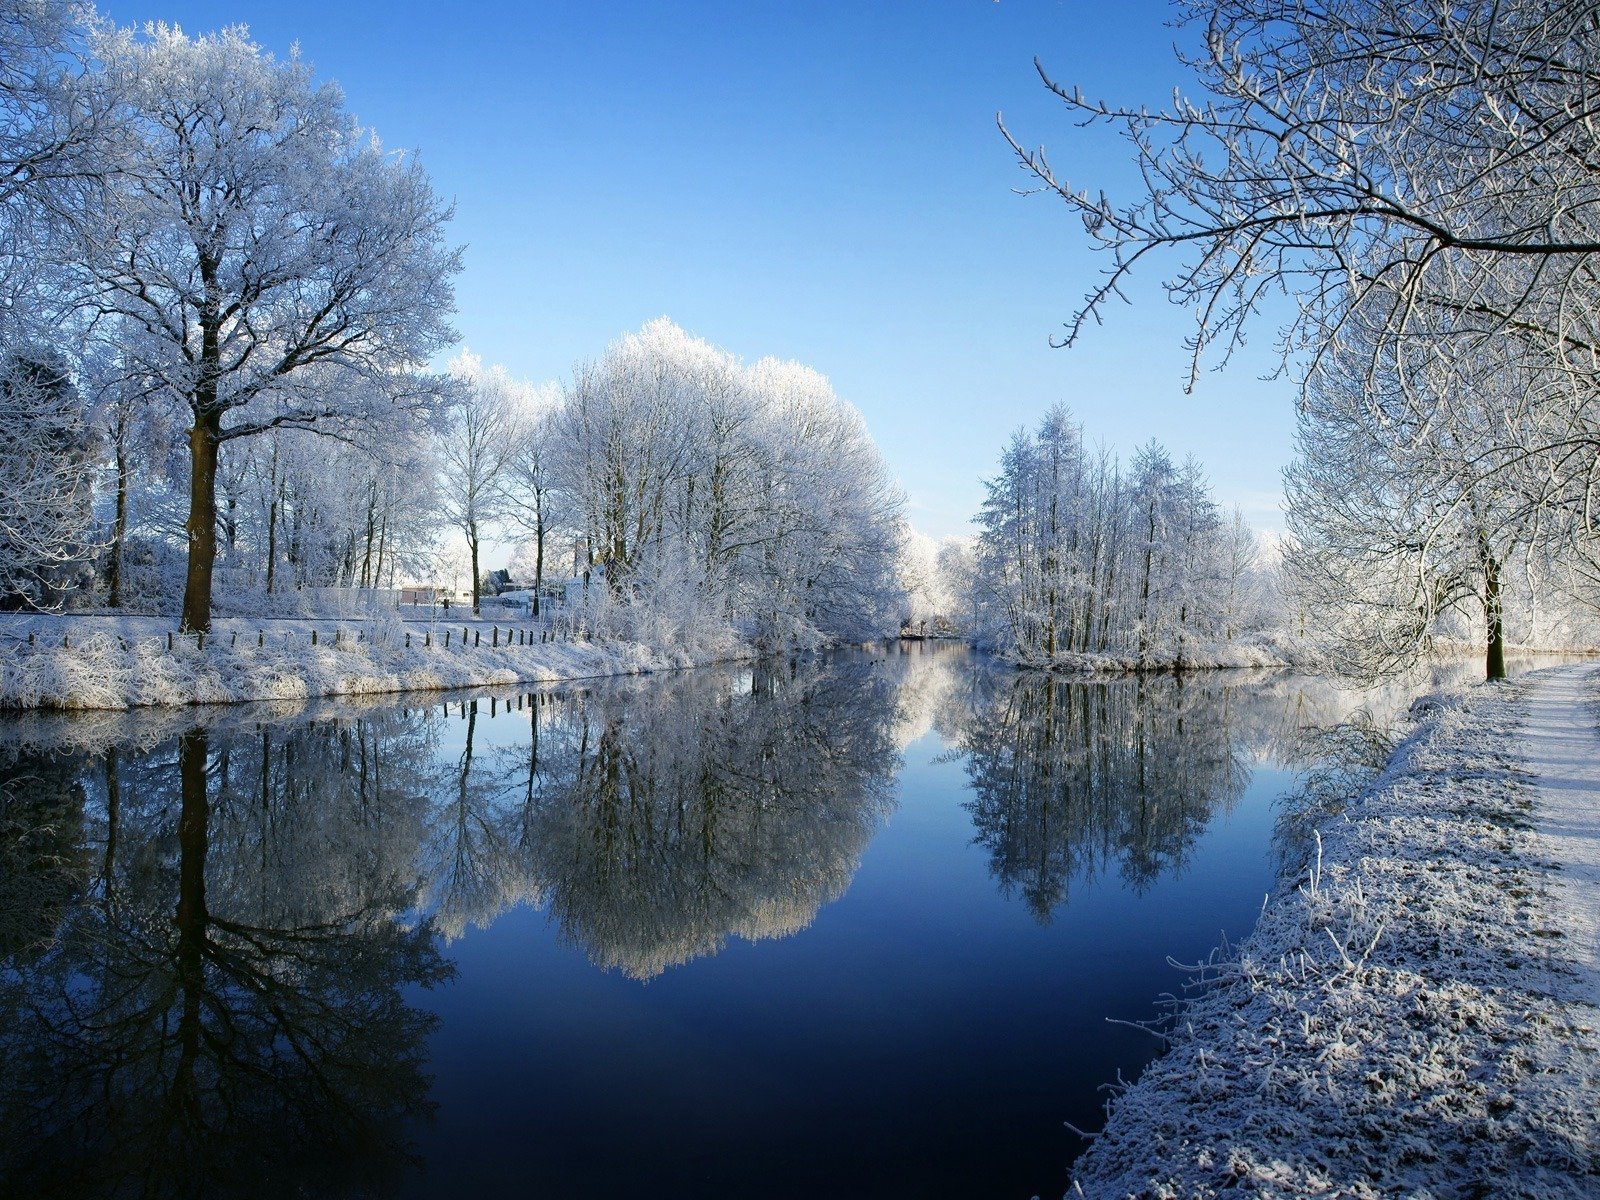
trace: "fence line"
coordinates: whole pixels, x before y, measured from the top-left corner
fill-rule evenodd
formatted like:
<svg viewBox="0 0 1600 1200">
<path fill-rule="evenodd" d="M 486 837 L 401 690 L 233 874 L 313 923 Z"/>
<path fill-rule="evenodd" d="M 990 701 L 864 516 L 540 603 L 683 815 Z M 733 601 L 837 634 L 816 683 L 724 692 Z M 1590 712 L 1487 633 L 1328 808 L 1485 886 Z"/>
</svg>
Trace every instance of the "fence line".
<svg viewBox="0 0 1600 1200">
<path fill-rule="evenodd" d="M 439 640 L 432 625 L 421 630 L 421 644 L 412 643 L 416 630 L 382 630 L 377 637 L 369 637 L 367 629 L 348 630 L 341 625 L 334 625 L 331 648 L 338 650 L 364 645 L 388 647 L 397 645 L 396 633 L 404 633 L 403 647 L 461 652 L 483 649 L 518 649 L 541 645 L 587 640 L 590 631 L 575 623 L 540 622 L 536 624 L 507 625 L 491 624 L 487 646 L 482 637 L 482 626 L 461 626 L 459 639 L 453 639 L 454 628 L 445 628 Z M 205 653 L 208 636 L 214 647 L 223 634 L 189 633 L 168 630 L 163 636 L 129 638 L 115 631 L 109 632 L 124 652 L 150 648 L 156 653 L 181 654 L 192 648 L 196 653 Z M 324 631 L 315 627 L 276 634 L 269 642 L 265 628 L 258 627 L 255 640 L 256 649 L 267 649 L 271 643 L 290 649 L 297 645 L 326 646 Z M 36 650 L 46 645 L 35 629 L 27 633 L 27 646 Z M 233 630 L 226 633 L 228 649 L 237 651 L 241 631 Z M 79 647 L 100 632 L 91 628 L 78 631 Z M 72 630 L 61 634 L 61 649 L 72 650 Z"/>
</svg>

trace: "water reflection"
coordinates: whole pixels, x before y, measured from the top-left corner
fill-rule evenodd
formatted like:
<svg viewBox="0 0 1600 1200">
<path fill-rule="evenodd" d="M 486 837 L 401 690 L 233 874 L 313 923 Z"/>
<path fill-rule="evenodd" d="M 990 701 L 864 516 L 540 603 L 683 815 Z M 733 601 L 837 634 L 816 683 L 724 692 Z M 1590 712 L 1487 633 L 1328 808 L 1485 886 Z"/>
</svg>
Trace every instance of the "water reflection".
<svg viewBox="0 0 1600 1200">
<path fill-rule="evenodd" d="M 971 830 L 999 887 L 1046 921 L 1089 879 L 1120 879 L 1136 890 L 1187 866 L 1205 829 L 1240 798 L 1254 763 L 1285 758 L 1297 726 L 1340 720 L 1353 702 L 1303 681 L 1043 678 L 989 668 L 961 653 L 891 653 L 678 675 L 553 694 L 455 697 L 418 706 L 347 703 L 297 714 L 249 709 L 0 725 L 0 1195 L 387 1194 L 412 1171 L 419 1122 L 429 1111 L 427 987 L 449 978 L 448 945 L 520 904 L 543 909 L 561 941 L 603 968 L 646 980 L 739 939 L 793 935 L 846 890 L 895 803 L 902 751 L 932 730 L 963 766 Z M 893 952 L 894 916 L 883 917 L 877 954 Z"/>
<path fill-rule="evenodd" d="M 1182 866 L 1192 846 L 1217 811 L 1229 808 L 1243 792 L 1250 774 L 1235 740 L 1232 688 L 1197 686 L 1171 676 L 1096 682 L 1020 673 L 1009 678 L 991 676 L 960 736 L 974 795 L 968 804 L 978 840 L 990 854 L 992 872 L 1005 893 L 1020 895 L 1038 919 L 1045 920 L 1066 900 L 1074 880 L 1090 880 L 1112 868 L 1137 889 Z"/>
<path fill-rule="evenodd" d="M 891 738 L 896 683 L 867 661 L 825 668 L 817 664 L 758 667 L 741 677 L 687 675 L 640 690 L 605 689 L 556 703 L 525 704 L 525 738 L 484 753 L 475 745 L 483 701 L 467 704 L 464 744 L 435 817 L 430 842 L 434 901 L 442 927 L 452 933 L 489 920 L 514 900 L 538 897 L 547 907 L 567 943 L 583 948 L 594 963 L 642 979 L 719 948 L 730 934 L 751 940 L 788 935 L 810 924 L 819 908 L 845 891 L 865 846 L 890 806 L 898 761 Z"/>
<path fill-rule="evenodd" d="M 354 831 L 380 825 L 383 814 L 318 786 L 327 776 L 296 763 L 339 731 L 299 730 L 279 758 L 268 733 L 222 738 L 198 728 L 158 752 L 130 759 L 107 753 L 98 763 L 46 754 L 14 754 L 6 764 L 4 858 L 24 865 L 25 890 L 11 889 L 0 1000 L 0 1128 L 0 1177 L 11 1194 L 37 1196 L 260 1194 L 355 1195 L 392 1192 L 407 1164 L 407 1120 L 427 1111 L 424 1042 L 435 1019 L 401 1000 L 406 985 L 437 983 L 449 974 L 430 928 L 392 920 L 410 901 L 414 883 L 366 853 L 372 841 Z M 74 837 L 75 854 L 51 843 L 50 819 L 72 813 L 96 826 Z"/>
</svg>

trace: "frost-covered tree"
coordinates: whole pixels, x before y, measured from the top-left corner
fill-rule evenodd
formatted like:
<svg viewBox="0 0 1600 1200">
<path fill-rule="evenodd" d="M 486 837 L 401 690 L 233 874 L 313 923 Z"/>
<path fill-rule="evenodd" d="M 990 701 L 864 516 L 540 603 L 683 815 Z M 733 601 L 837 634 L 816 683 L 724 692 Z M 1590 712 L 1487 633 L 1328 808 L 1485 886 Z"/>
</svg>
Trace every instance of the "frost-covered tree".
<svg viewBox="0 0 1600 1200">
<path fill-rule="evenodd" d="M 776 639 L 824 634 L 859 640 L 896 628 L 904 599 L 896 569 L 901 542 L 902 493 L 884 463 L 859 412 L 836 395 L 826 377 L 803 364 L 767 359 L 750 369 L 750 384 L 766 417 L 757 426 L 764 473 L 741 555 L 745 576 L 755 581 L 756 597 L 744 610 L 747 619 Z"/>
<path fill-rule="evenodd" d="M 732 627 L 772 643 L 823 637 L 862 638 L 894 628 L 902 602 L 897 575 L 900 496 L 858 412 L 840 400 L 822 375 L 800 364 L 768 359 L 749 367 L 663 318 L 617 340 L 598 361 L 580 365 L 552 421 L 557 449 L 556 476 L 593 567 L 603 567 L 608 595 L 637 620 L 650 613 L 664 636 L 684 636 L 686 630 Z"/>
<path fill-rule="evenodd" d="M 1230 639 L 1238 630 L 1240 580 L 1255 567 L 1242 562 L 1241 536 L 1225 528 L 1198 464 L 1191 459 L 1179 468 L 1155 441 L 1139 449 L 1126 472 L 1111 456 L 1084 448 L 1081 429 L 1059 405 L 1032 431 L 1018 431 L 1002 452 L 999 472 L 988 483 L 972 567 L 972 589 L 979 633 L 1027 661 L 1049 662 L 1067 655 L 1088 653 L 1126 655 L 1141 662 L 1192 662 L 1199 647 Z"/>
<path fill-rule="evenodd" d="M 1413 342 L 1411 352 L 1377 370 L 1361 344 L 1329 351 L 1312 377 L 1297 416 L 1297 456 L 1285 474 L 1290 540 L 1285 564 L 1302 605 L 1330 639 L 1333 651 L 1349 669 L 1371 676 L 1407 666 L 1429 648 L 1444 615 L 1467 610 L 1478 614 L 1488 679 L 1504 678 L 1506 633 L 1504 576 L 1512 562 L 1547 545 L 1537 468 L 1506 443 L 1508 413 L 1523 404 L 1527 379 L 1505 357 L 1469 356 L 1448 340 L 1430 349 Z"/>
<path fill-rule="evenodd" d="M 224 537 L 224 560 L 240 588 L 270 597 L 306 588 L 383 586 L 399 573 L 423 570 L 437 530 L 433 448 L 423 434 L 401 419 L 363 425 L 344 438 L 321 437 L 293 427 L 275 430 L 253 440 L 233 457 L 218 486 L 224 498 L 219 524 Z"/>
<path fill-rule="evenodd" d="M 1533 551 L 1574 568 L 1596 532 L 1595 483 L 1600 477 L 1600 359 L 1600 142 L 1594 117 L 1600 110 L 1600 27 L 1590 6 L 1549 0 L 1439 4 L 1424 0 L 1357 0 L 1324 6 L 1269 0 L 1214 0 L 1178 6 L 1199 47 L 1187 59 L 1202 96 L 1161 111 L 1101 104 L 1045 79 L 1082 125 L 1117 129 L 1139 168 L 1143 192 L 1121 202 L 1076 188 L 1056 175 L 1042 151 L 1017 150 L 1023 166 L 1078 214 L 1111 266 L 1067 327 L 1073 342 L 1141 263 L 1169 250 L 1179 257 L 1168 293 L 1196 314 L 1192 372 L 1210 356 L 1225 360 L 1282 291 L 1290 296 L 1280 350 L 1304 391 L 1296 575 L 1321 613 L 1351 616 L 1342 624 L 1365 661 L 1400 663 L 1425 642 L 1436 617 L 1462 603 L 1481 605 L 1492 675 L 1502 641 L 1501 574 L 1509 557 Z M 1399 479 L 1351 479 L 1363 452 Z M 1342 587 L 1370 616 L 1364 625 L 1348 604 L 1327 604 Z M 1338 376 L 1339 413 L 1329 414 L 1328 376 Z"/>
<path fill-rule="evenodd" d="M 1226 354 L 1269 296 L 1286 285 L 1301 303 L 1290 330 L 1320 337 L 1375 294 L 1401 298 L 1390 311 L 1390 332 L 1403 333 L 1414 313 L 1438 305 L 1561 336 L 1560 296 L 1592 293 L 1593 259 L 1600 251 L 1600 141 L 1592 117 L 1600 109 L 1599 30 L 1589 6 L 1554 0 L 1438 4 L 1427 0 L 1354 0 L 1332 5 L 1301 5 L 1272 0 L 1211 0 L 1176 6 L 1200 45 L 1186 58 L 1202 97 L 1161 110 L 1099 103 L 1040 74 L 1079 122 L 1117 129 L 1142 173 L 1146 192 L 1122 204 L 1059 179 L 1042 152 L 1015 147 L 1025 168 L 1082 217 L 1093 240 L 1111 256 L 1111 268 L 1069 325 L 1068 341 L 1076 338 L 1148 254 L 1168 249 L 1186 255 L 1169 286 L 1173 298 L 1196 312 L 1195 366 L 1216 345 Z M 1519 273 L 1532 264 L 1527 286 L 1498 293 L 1497 271 Z"/>
<path fill-rule="evenodd" d="M 182 622 L 189 630 L 209 627 L 216 546 L 218 461 L 223 444 L 281 428 L 322 429 L 359 423 L 378 411 L 431 406 L 432 390 L 409 375 L 454 336 L 447 323 L 459 254 L 443 242 L 449 210 L 438 201 L 416 160 L 387 153 L 348 116 L 336 87 L 313 85 L 310 69 L 296 58 L 275 62 L 238 27 L 197 39 L 155 24 L 142 32 L 101 32 L 93 44 L 116 102 L 120 170 L 97 191 L 98 219 L 78 224 L 83 270 L 78 300 L 104 330 L 135 327 L 132 371 L 161 385 L 189 411 L 188 564 Z"/>
<path fill-rule="evenodd" d="M 92 521 L 91 495 L 96 463 L 94 430 L 63 358 L 47 350 L 14 349 L 0 354 L 0 428 L 5 430 L 6 448 L 0 455 L 0 602 L 42 604 L 52 601 L 62 570 L 83 557 Z"/>
<path fill-rule="evenodd" d="M 668 531 L 670 485 L 685 474 L 691 449 L 690 416 L 697 398 L 695 383 L 700 366 L 715 370 L 723 365 L 714 349 L 662 318 L 615 341 L 599 361 L 579 365 L 564 400 L 556 431 L 566 453 L 565 478 L 581 513 L 592 558 L 605 564 L 607 584 L 616 595 L 662 545 Z"/>
<path fill-rule="evenodd" d="M 522 386 L 498 366 L 486 369 L 478 357 L 465 350 L 449 364 L 457 395 L 446 416 L 437 444 L 440 502 L 447 520 L 464 536 L 471 564 L 473 612 L 480 610 L 480 549 L 487 527 L 505 514 L 507 468 L 517 452 L 523 432 L 519 425 Z"/>
<path fill-rule="evenodd" d="M 83 202 L 114 168 L 116 135 L 110 107 L 113 94 L 103 77 L 86 69 L 86 40 L 96 20 L 92 5 L 71 0 L 0 0 L 0 344 L 43 339 L 55 332 L 60 312 L 60 267 L 70 248 L 62 244 L 62 222 L 90 216 Z"/>
<path fill-rule="evenodd" d="M 532 616 L 540 617 L 550 541 L 557 532 L 571 528 L 572 507 L 561 487 L 561 449 L 557 443 L 557 419 L 561 396 L 558 387 L 523 386 L 519 389 L 513 415 L 512 452 L 506 464 L 501 483 L 502 502 L 506 520 L 527 534 L 533 589 Z"/>
<path fill-rule="evenodd" d="M 147 495 L 166 484 L 168 451 L 181 418 L 158 383 L 152 385 L 128 370 L 120 353 L 104 351 L 85 362 L 84 384 L 92 394 L 103 448 L 103 492 L 109 493 L 110 510 L 104 564 L 107 599 L 111 607 L 122 607 L 126 599 L 128 541 L 142 526 L 140 510 Z"/>
</svg>

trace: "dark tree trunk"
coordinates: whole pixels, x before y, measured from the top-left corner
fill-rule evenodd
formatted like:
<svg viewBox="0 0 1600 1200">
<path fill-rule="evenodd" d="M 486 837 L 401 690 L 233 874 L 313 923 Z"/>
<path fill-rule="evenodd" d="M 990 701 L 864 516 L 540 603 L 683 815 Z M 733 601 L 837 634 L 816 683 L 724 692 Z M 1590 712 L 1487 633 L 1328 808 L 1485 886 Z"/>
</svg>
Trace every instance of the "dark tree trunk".
<svg viewBox="0 0 1600 1200">
<path fill-rule="evenodd" d="M 269 596 L 274 593 L 278 514 L 278 494 L 274 485 L 273 497 L 268 508 L 267 553 L 265 589 Z"/>
<path fill-rule="evenodd" d="M 471 589 L 472 601 L 472 611 L 475 616 L 479 614 L 481 598 L 479 576 L 479 542 L 475 523 L 469 527 L 468 535 L 471 563 L 472 585 Z"/>
<path fill-rule="evenodd" d="M 124 547 L 127 524 L 128 470 L 127 456 L 122 443 L 124 434 L 119 433 L 115 462 L 116 476 L 116 492 L 112 547 L 108 573 L 110 607 L 120 608 L 123 602 L 124 556 Z"/>
<path fill-rule="evenodd" d="M 541 597 L 545 551 L 545 527 L 542 515 L 542 503 L 536 495 L 536 529 L 535 533 L 536 543 L 536 553 L 534 591 L 532 603 L 532 616 L 536 618 L 540 617 Z"/>
<path fill-rule="evenodd" d="M 211 594 L 216 545 L 216 478 L 220 445 L 220 414 L 203 407 L 189 433 L 191 457 L 190 507 L 187 521 L 188 557 L 186 584 L 180 629 L 186 632 L 206 632 L 211 628 Z"/>
<path fill-rule="evenodd" d="M 1503 680 L 1506 676 L 1503 612 L 1499 565 L 1494 556 L 1486 551 L 1484 555 L 1485 581 L 1485 612 L 1487 641 L 1486 664 L 1486 679 L 1491 680 Z"/>
</svg>

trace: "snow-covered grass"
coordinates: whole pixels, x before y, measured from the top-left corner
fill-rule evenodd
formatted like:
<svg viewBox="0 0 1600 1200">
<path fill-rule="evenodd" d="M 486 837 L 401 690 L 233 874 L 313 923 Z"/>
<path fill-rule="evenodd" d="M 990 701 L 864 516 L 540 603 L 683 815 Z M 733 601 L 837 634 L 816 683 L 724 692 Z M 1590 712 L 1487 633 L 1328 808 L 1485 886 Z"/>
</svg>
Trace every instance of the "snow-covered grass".
<svg viewBox="0 0 1600 1200">
<path fill-rule="evenodd" d="M 1600 1080 L 1595 1009 L 1563 993 L 1560 930 L 1547 916 L 1551 871 L 1532 829 L 1534 786 L 1519 755 L 1521 686 L 1480 687 L 1451 702 L 1432 701 L 1377 780 L 1325 821 L 1244 944 L 1198 971 L 1193 999 L 1178 1014 L 1168 1050 L 1111 1103 L 1108 1123 L 1076 1166 L 1073 1193 L 1094 1197 L 1327 1196 L 1574 1197 L 1600 1194 Z"/>
<path fill-rule="evenodd" d="M 541 626 L 465 620 L 423 622 L 388 615 L 348 621 L 223 618 L 204 639 L 175 633 L 175 621 L 155 617 L 14 615 L 0 618 L 0 707 L 88 710 L 313 698 L 553 681 L 648 672 L 748 656 L 750 649 L 733 642 L 694 650 L 662 649 L 621 641 L 542 640 Z"/>
</svg>

